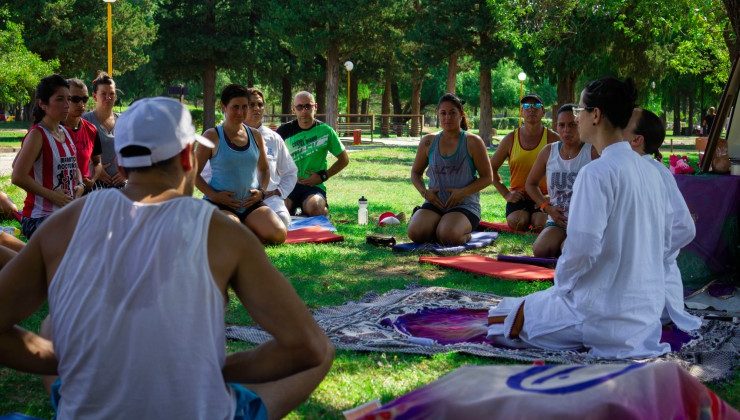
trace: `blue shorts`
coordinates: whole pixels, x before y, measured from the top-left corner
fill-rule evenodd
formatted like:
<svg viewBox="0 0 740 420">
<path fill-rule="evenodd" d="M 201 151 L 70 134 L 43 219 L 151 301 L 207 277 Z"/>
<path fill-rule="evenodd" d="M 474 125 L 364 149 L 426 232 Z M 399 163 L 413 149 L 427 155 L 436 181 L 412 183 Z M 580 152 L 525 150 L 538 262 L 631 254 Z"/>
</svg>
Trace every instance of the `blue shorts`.
<svg viewBox="0 0 740 420">
<path fill-rule="evenodd" d="M 231 383 L 227 383 L 232 389 L 234 393 L 236 404 L 236 410 L 234 416 L 234 420 L 247 420 L 251 419 L 260 420 L 265 420 L 268 418 L 267 413 L 267 409 L 259 396 L 255 393 L 240 384 Z M 61 397 L 59 393 L 62 381 L 58 378 L 52 385 L 50 398 L 52 407 L 56 413 Z"/>
</svg>

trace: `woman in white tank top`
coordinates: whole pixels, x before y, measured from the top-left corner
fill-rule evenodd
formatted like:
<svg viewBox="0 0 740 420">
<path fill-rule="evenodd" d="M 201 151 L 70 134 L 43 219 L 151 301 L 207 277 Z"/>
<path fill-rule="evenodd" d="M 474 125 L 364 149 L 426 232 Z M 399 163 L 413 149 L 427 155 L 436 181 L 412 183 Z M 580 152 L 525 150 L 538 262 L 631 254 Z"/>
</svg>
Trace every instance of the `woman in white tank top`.
<svg viewBox="0 0 740 420">
<path fill-rule="evenodd" d="M 535 257 L 555 257 L 559 256 L 566 237 L 566 230 L 569 206 L 574 182 L 580 169 L 598 156 L 595 149 L 581 141 L 579 137 L 572 104 L 565 104 L 558 111 L 556 130 L 562 140 L 546 145 L 539 154 L 526 181 L 526 190 L 538 207 L 548 214 L 548 221 L 533 245 L 533 252 Z M 546 176 L 549 197 L 545 197 L 541 192 L 538 186 L 542 176 Z"/>
</svg>

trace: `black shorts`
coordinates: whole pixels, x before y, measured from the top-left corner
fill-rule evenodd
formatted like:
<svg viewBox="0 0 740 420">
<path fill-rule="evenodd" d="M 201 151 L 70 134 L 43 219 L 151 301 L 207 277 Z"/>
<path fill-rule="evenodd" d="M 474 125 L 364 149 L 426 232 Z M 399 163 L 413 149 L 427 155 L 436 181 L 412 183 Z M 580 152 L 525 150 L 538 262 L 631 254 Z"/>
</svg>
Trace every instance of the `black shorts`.
<svg viewBox="0 0 740 420">
<path fill-rule="evenodd" d="M 242 223 L 243 223 L 246 218 L 255 210 L 261 207 L 267 206 L 262 200 L 253 205 L 245 209 L 238 211 L 234 208 L 219 204 L 213 202 L 207 198 L 203 199 L 207 201 L 215 206 L 221 210 L 227 211 L 235 214 Z"/>
<path fill-rule="evenodd" d="M 26 238 L 30 239 L 32 235 L 38 228 L 49 216 L 34 218 L 27 217 L 23 217 L 21 221 L 21 231 Z"/>
<path fill-rule="evenodd" d="M 296 184 L 293 190 L 287 198 L 291 200 L 291 208 L 288 209 L 291 214 L 294 214 L 297 208 L 302 207 L 302 203 L 311 196 L 316 194 L 320 194 L 324 199 L 328 208 L 328 201 L 326 198 L 326 192 L 322 189 L 316 186 L 309 186 L 301 184 Z"/>
<path fill-rule="evenodd" d="M 537 212 L 541 212 L 541 210 L 536 206 L 535 202 L 527 198 L 523 199 L 513 203 L 507 202 L 505 212 L 507 217 L 512 213 L 520 210 L 524 210 L 530 214 Z"/>
<path fill-rule="evenodd" d="M 421 209 L 429 210 L 434 212 L 442 216 L 446 214 L 455 212 L 462 213 L 469 221 L 473 230 L 475 230 L 480 222 L 480 217 L 476 215 L 472 212 L 464 208 L 460 207 L 454 207 L 450 209 L 444 210 L 440 209 L 429 202 L 425 202 L 421 207 Z"/>
</svg>

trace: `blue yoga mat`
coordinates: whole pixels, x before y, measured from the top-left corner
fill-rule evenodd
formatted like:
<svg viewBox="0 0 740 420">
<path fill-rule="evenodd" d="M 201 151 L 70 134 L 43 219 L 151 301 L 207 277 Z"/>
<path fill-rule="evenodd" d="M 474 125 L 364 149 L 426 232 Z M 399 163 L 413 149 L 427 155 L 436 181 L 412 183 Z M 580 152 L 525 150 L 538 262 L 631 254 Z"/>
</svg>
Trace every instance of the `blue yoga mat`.
<svg viewBox="0 0 740 420">
<path fill-rule="evenodd" d="M 437 255 L 456 255 L 468 250 L 480 248 L 487 246 L 494 242 L 498 236 L 498 232 L 472 232 L 470 241 L 463 245 L 455 246 L 448 246 L 435 243 L 403 243 L 392 246 L 393 252 L 433 253 Z"/>
<path fill-rule="evenodd" d="M 295 216 L 291 218 L 291 223 L 288 229 L 290 231 L 308 227 L 313 227 L 315 226 L 324 228 L 333 232 L 337 230 L 336 228 L 326 216 L 302 217 L 295 217 Z"/>
</svg>

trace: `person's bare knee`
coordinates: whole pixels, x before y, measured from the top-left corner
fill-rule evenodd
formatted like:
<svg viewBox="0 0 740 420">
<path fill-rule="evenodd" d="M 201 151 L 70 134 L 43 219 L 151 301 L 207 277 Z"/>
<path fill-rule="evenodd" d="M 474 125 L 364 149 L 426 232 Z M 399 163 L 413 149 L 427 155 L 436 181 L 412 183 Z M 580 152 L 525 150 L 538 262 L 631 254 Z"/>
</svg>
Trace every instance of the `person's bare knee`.
<svg viewBox="0 0 740 420">
<path fill-rule="evenodd" d="M 424 209 L 422 209 L 413 214 L 407 229 L 407 234 L 410 240 L 416 243 L 423 243 L 430 242 L 435 240 L 435 231 L 441 217 L 432 211 Z"/>
<path fill-rule="evenodd" d="M 547 221 L 547 214 L 546 214 L 542 212 L 536 212 L 531 215 L 531 222 L 533 230 L 538 231 L 542 230 L 545 226 Z"/>
<path fill-rule="evenodd" d="M 509 227 L 517 231 L 524 231 L 528 230 L 530 223 L 530 215 L 526 211 L 522 210 L 517 211 L 513 212 L 507 216 L 507 222 Z"/>
<path fill-rule="evenodd" d="M 455 212 L 451 212 L 443 216 L 437 226 L 436 235 L 439 242 L 446 245 L 460 245 L 469 241 L 472 228 L 470 222 L 463 213 Z"/>
<path fill-rule="evenodd" d="M 324 215 L 328 214 L 328 210 L 326 206 L 326 202 L 324 198 L 319 194 L 315 194 L 305 199 L 302 205 L 302 210 L 304 215 L 311 216 L 317 216 Z"/>
</svg>

